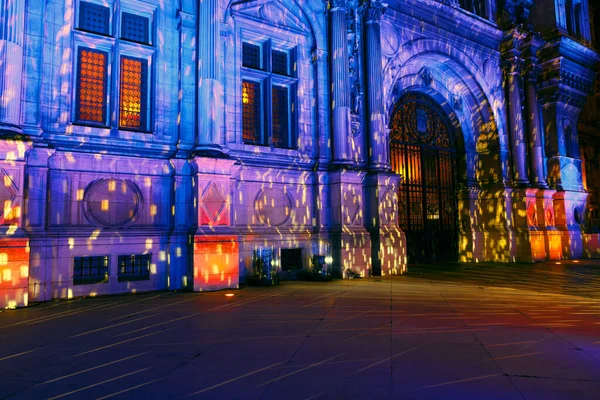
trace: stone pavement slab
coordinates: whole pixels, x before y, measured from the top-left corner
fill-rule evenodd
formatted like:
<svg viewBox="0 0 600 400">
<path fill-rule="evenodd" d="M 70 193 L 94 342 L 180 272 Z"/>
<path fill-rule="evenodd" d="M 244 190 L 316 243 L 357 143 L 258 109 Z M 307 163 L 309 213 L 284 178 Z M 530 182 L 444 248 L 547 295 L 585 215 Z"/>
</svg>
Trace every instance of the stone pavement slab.
<svg viewBox="0 0 600 400">
<path fill-rule="evenodd" d="M 327 283 L 283 282 L 280 287 L 266 288 L 248 287 L 236 291 L 205 293 L 153 293 L 55 301 L 0 313 L 0 398 L 19 399 L 139 398 L 156 399 L 597 399 L 600 386 L 600 263 L 572 263 L 531 265 L 476 265 L 416 266 L 405 276 L 337 281 Z"/>
</svg>

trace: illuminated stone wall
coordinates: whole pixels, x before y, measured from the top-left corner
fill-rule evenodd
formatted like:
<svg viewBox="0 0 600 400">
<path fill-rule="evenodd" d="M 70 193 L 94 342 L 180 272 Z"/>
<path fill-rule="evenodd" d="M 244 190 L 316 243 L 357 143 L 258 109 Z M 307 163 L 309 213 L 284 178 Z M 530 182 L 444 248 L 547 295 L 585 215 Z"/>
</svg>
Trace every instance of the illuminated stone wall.
<svg viewBox="0 0 600 400">
<path fill-rule="evenodd" d="M 405 271 L 410 252 L 398 221 L 402 170 L 391 170 L 390 133 L 395 106 L 408 94 L 430 99 L 442 111 L 450 129 L 456 156 L 456 258 L 461 261 L 534 261 L 597 254 L 598 238 L 586 210 L 597 206 L 594 182 L 597 141 L 578 141 L 577 122 L 593 80 L 598 57 L 591 48 L 587 2 L 579 19 L 566 20 L 563 1 L 546 0 L 541 8 L 524 1 L 505 1 L 502 9 L 492 0 L 473 1 L 466 10 L 456 1 L 435 1 L 281 0 L 234 2 L 219 0 L 166 2 L 157 0 L 57 1 L 0 0 L 0 93 L 0 173 L 4 181 L 0 219 L 0 306 L 15 306 L 54 298 L 163 289 L 213 290 L 238 287 L 256 274 L 257 257 L 264 257 L 275 271 L 292 264 L 299 269 L 311 269 L 317 260 L 335 277 L 399 274 Z M 297 270 L 281 273 L 293 278 Z"/>
</svg>

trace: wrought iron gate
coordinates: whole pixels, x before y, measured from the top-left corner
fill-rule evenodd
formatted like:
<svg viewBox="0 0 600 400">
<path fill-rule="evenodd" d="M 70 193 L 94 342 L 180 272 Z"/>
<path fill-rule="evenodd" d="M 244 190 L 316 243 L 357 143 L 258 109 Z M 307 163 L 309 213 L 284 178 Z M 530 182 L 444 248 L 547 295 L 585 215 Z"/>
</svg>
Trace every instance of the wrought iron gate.
<svg viewBox="0 0 600 400">
<path fill-rule="evenodd" d="M 391 168 L 403 177 L 399 190 L 399 224 L 406 235 L 408 258 L 408 263 L 426 263 L 457 260 L 458 251 L 457 202 L 455 190 L 456 154 L 454 142 L 447 117 L 443 113 L 440 106 L 427 96 L 419 94 L 407 94 L 397 103 L 391 120 L 390 145 Z"/>
</svg>

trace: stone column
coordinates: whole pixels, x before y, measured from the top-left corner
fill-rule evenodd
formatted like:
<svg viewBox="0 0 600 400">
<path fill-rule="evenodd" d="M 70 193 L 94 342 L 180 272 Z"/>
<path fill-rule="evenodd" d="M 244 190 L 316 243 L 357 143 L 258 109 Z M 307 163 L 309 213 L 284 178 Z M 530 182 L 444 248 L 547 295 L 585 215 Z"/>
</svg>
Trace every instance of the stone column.
<svg viewBox="0 0 600 400">
<path fill-rule="evenodd" d="M 547 187 L 544 173 L 543 162 L 543 153 L 541 136 L 542 134 L 542 129 L 540 111 L 538 100 L 537 87 L 537 77 L 539 72 L 539 68 L 536 64 L 531 64 L 527 67 L 526 74 L 525 92 L 526 104 L 527 127 L 529 150 L 529 157 L 530 179 L 532 186 L 542 188 Z"/>
<path fill-rule="evenodd" d="M 224 142 L 221 136 L 221 103 L 222 85 L 219 78 L 220 53 L 220 9 L 218 0 L 199 0 L 198 36 L 198 136 L 197 151 L 206 154 L 221 154 L 225 151 L 222 146 Z"/>
<path fill-rule="evenodd" d="M 348 143 L 351 130 L 350 117 L 350 98 L 349 69 L 347 49 L 347 39 L 346 0 L 333 0 L 329 2 L 330 8 L 329 12 L 330 18 L 330 48 L 332 107 L 333 135 L 333 157 L 334 163 L 341 164 L 351 164 L 348 154 Z"/>
<path fill-rule="evenodd" d="M 0 131 L 6 131 L 21 132 L 20 123 L 21 88 L 22 78 L 23 54 L 24 23 L 25 15 L 25 0 L 0 0 Z"/>
<path fill-rule="evenodd" d="M 369 167 L 374 170 L 389 170 L 388 151 L 388 130 L 385 124 L 383 101 L 383 85 L 381 51 L 380 26 L 380 21 L 381 15 L 386 11 L 386 7 L 381 1 L 369 1 L 364 6 L 363 10 L 365 21 L 365 41 L 366 79 L 368 106 L 367 112 L 368 130 L 368 151 Z"/>
<path fill-rule="evenodd" d="M 173 178 L 174 202 L 173 228 L 170 239 L 169 278 L 169 289 L 176 290 L 182 289 L 192 285 L 193 281 L 193 234 L 196 228 L 197 197 L 194 192 L 193 176 L 195 173 L 193 166 L 187 159 L 180 159 L 176 158 L 171 160 L 175 173 Z"/>
<path fill-rule="evenodd" d="M 523 60 L 515 55 L 504 60 L 504 69 L 507 88 L 508 113 L 509 121 L 510 137 L 513 166 L 513 174 L 515 183 L 519 185 L 525 185 L 528 183 L 527 162 L 527 158 L 521 98 L 521 73 Z"/>
<path fill-rule="evenodd" d="M 179 101 L 180 123 L 178 147 L 179 151 L 188 152 L 194 150 L 196 144 L 195 142 L 196 120 L 195 115 L 196 111 L 196 74 L 193 73 L 195 64 L 197 60 L 195 55 L 197 47 L 196 30 L 197 23 L 196 16 L 181 9 L 178 13 L 179 47 L 179 72 L 180 76 L 179 83 L 179 88 L 181 95 Z"/>
</svg>

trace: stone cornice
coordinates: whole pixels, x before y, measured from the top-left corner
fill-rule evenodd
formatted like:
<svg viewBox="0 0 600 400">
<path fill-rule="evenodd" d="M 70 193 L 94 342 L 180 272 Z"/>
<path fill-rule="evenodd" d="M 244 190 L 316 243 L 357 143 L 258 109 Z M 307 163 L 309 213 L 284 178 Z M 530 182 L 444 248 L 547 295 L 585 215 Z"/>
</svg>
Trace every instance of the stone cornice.
<svg viewBox="0 0 600 400">
<path fill-rule="evenodd" d="M 445 31 L 449 33 L 446 37 L 450 38 L 457 36 L 497 51 L 499 44 L 503 37 L 502 32 L 495 23 L 472 14 L 467 14 L 456 6 L 447 4 L 434 0 L 399 0 L 401 1 L 391 2 L 386 13 L 386 19 L 392 17 L 396 14 L 398 18 L 409 18 L 415 20 L 415 25 L 421 24 L 429 25 L 430 31 L 433 32 Z M 476 27 L 476 33 L 469 29 L 470 26 Z"/>
</svg>

